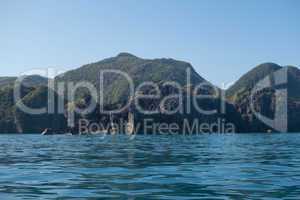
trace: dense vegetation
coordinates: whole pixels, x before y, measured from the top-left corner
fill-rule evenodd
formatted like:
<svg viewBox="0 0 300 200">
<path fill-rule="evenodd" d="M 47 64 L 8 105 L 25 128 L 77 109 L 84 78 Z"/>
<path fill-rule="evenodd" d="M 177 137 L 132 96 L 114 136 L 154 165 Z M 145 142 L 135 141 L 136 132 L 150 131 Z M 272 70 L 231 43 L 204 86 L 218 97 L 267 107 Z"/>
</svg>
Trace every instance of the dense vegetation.
<svg viewBox="0 0 300 200">
<path fill-rule="evenodd" d="M 188 114 L 184 113 L 176 113 L 172 115 L 167 115 L 162 112 L 158 114 L 145 115 L 138 112 L 134 105 L 130 105 L 129 109 L 115 116 L 115 120 L 126 119 L 129 110 L 137 116 L 137 121 L 141 121 L 145 118 L 152 118 L 154 121 L 170 123 L 175 122 L 182 123 L 183 119 L 193 120 L 197 118 L 200 122 L 215 123 L 218 117 L 235 124 L 238 132 L 265 132 L 271 128 L 260 122 L 251 111 L 250 106 L 250 93 L 254 86 L 261 80 L 268 75 L 273 78 L 273 73 L 280 69 L 286 69 L 288 73 L 288 100 L 289 122 L 289 131 L 299 131 L 300 113 L 300 70 L 293 66 L 283 67 L 273 63 L 264 63 L 254 68 L 243 76 L 231 87 L 226 91 L 226 95 L 228 102 L 225 102 L 226 110 L 225 114 L 219 113 L 210 116 L 201 114 L 192 106 L 192 112 Z M 154 82 L 158 84 L 163 96 L 161 98 L 168 95 L 176 93 L 176 89 L 162 84 L 168 81 L 175 81 L 182 86 L 181 91 L 184 94 L 188 94 L 192 88 L 196 85 L 207 81 L 197 74 L 191 65 L 188 63 L 171 59 L 143 59 L 127 53 L 122 53 L 117 56 L 83 66 L 77 69 L 69 71 L 56 77 L 54 83 L 78 83 L 82 81 L 87 81 L 95 86 L 99 93 L 100 87 L 100 71 L 107 69 L 119 70 L 128 74 L 133 80 L 135 86 L 141 83 L 148 81 Z M 13 96 L 13 87 L 16 77 L 0 77 L 0 133 L 38 133 L 47 128 L 51 128 L 54 132 L 63 132 L 68 130 L 66 117 L 66 113 L 57 113 L 57 108 L 55 107 L 56 112 L 51 114 L 29 115 L 24 113 L 16 107 Z M 122 76 L 110 73 L 104 75 L 103 84 L 104 82 L 104 106 L 108 108 L 119 107 L 129 99 L 133 100 L 138 97 L 138 93 L 129 98 L 129 88 L 127 80 Z M 27 105 L 36 108 L 48 107 L 47 97 L 49 90 L 47 86 L 48 79 L 40 76 L 34 75 L 26 78 L 22 84 L 21 91 L 21 97 L 23 102 Z M 270 118 L 274 117 L 275 101 L 274 96 L 275 92 L 274 88 L 268 88 L 259 93 L 255 94 L 254 108 Z M 66 110 L 72 109 L 76 106 L 85 107 L 88 102 L 94 100 L 86 90 L 82 89 L 76 93 L 76 98 L 71 101 L 66 98 L 63 100 Z M 220 97 L 216 95 L 214 98 L 199 100 L 198 102 L 204 110 L 214 109 L 221 110 Z M 94 121 L 98 121 L 109 122 L 109 116 L 102 114 L 98 109 L 94 112 L 87 115 L 76 115 L 77 122 L 80 118 L 84 118 Z M 159 109 L 158 99 L 152 99 L 148 100 L 141 100 L 139 104 L 147 110 Z M 177 99 L 170 99 L 170 102 L 166 102 L 168 107 L 174 107 L 179 103 Z M 187 69 L 191 70 L 191 85 L 187 85 Z M 55 95 L 54 105 L 57 106 L 57 102 L 61 97 L 53 91 Z M 147 94 L 153 92 L 148 88 L 144 88 L 142 93 Z M 206 94 L 211 94 L 212 90 L 208 88 L 201 91 Z M 188 104 L 190 100 L 184 99 L 183 104 Z"/>
<path fill-rule="evenodd" d="M 59 96 L 57 95 L 54 96 L 54 102 L 48 102 L 48 88 L 44 86 L 40 86 L 33 90 L 25 96 L 24 96 L 22 100 L 25 105 L 31 108 L 37 108 L 35 109 L 44 108 L 47 110 L 49 104 L 52 104 L 54 108 L 54 113 L 46 113 L 42 114 L 34 115 L 27 114 L 15 107 L 15 120 L 18 132 L 33 133 L 39 133 L 46 128 L 50 128 L 54 131 L 59 132 L 66 129 L 66 120 L 63 113 L 58 113 L 56 106 L 58 105 L 58 100 Z"/>
<path fill-rule="evenodd" d="M 300 119 L 300 71 L 297 67 L 289 66 L 284 67 L 273 63 L 266 63 L 256 67 L 247 73 L 243 76 L 231 87 L 227 91 L 227 96 L 230 101 L 233 101 L 237 111 L 240 113 L 247 125 L 246 130 L 250 132 L 265 132 L 272 128 L 262 123 L 253 113 L 250 107 L 250 100 L 251 92 L 255 85 L 264 78 L 268 76 L 271 82 L 271 87 L 263 90 L 254 94 L 253 103 L 255 110 L 272 119 L 275 115 L 276 104 L 278 100 L 275 96 L 276 89 L 280 89 L 286 88 L 287 90 L 288 131 L 292 132 L 296 132 L 300 130 L 300 125 L 299 127 Z M 274 74 L 279 73 L 279 69 L 283 74 L 287 75 L 286 77 L 287 82 L 282 85 L 275 85 L 275 79 Z M 285 77 L 283 76 L 279 76 L 279 79 Z"/>
<path fill-rule="evenodd" d="M 69 82 L 71 81 L 76 83 L 82 81 L 87 81 L 93 84 L 98 90 L 100 86 L 100 71 L 107 69 L 119 70 L 128 74 L 133 79 L 135 87 L 136 86 L 143 82 L 152 81 L 156 83 L 170 81 L 175 81 L 184 86 L 186 85 L 186 70 L 191 69 L 191 83 L 195 84 L 204 81 L 204 79 L 198 75 L 190 64 L 188 63 L 171 59 L 156 59 L 152 60 L 139 58 L 133 55 L 126 53 L 122 53 L 115 57 L 106 59 L 102 61 L 86 65 L 78 69 L 70 71 L 56 78 L 56 82 Z M 104 74 L 104 97 L 105 95 L 104 103 L 105 105 L 114 104 L 121 102 L 128 98 L 128 88 L 129 88 L 127 80 L 122 76 L 112 73 Z M 84 95 L 79 95 L 77 96 L 81 97 Z"/>
<path fill-rule="evenodd" d="M 274 63 L 265 63 L 260 65 L 259 65 L 254 68 L 241 77 L 239 80 L 226 91 L 226 94 L 229 99 L 234 100 L 239 97 L 235 96 L 237 95 L 241 95 L 245 92 L 254 87 L 254 85 L 264 78 L 265 77 L 275 71 L 282 68 L 278 65 Z"/>
</svg>

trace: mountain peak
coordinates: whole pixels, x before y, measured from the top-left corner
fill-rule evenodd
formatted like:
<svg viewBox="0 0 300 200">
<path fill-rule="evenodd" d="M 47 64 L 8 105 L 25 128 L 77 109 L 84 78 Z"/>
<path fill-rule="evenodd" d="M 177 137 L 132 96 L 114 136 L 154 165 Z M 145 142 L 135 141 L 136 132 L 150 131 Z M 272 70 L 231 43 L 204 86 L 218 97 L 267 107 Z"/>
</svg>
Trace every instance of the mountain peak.
<svg viewBox="0 0 300 200">
<path fill-rule="evenodd" d="M 281 66 L 275 63 L 269 62 L 265 62 L 267 63 L 263 63 L 255 67 L 252 71 L 259 70 L 257 69 L 264 70 L 262 69 L 267 70 L 277 70 L 281 68 Z"/>
<path fill-rule="evenodd" d="M 268 62 L 266 62 L 255 67 L 251 70 L 245 74 L 228 89 L 226 93 L 228 97 L 231 97 L 240 92 L 249 90 L 250 89 L 259 81 L 266 77 L 268 75 L 277 70 L 283 68 L 279 65 L 274 63 Z"/>
<path fill-rule="evenodd" d="M 118 54 L 117 57 L 132 57 L 136 58 L 138 57 L 134 55 L 126 52 L 122 52 Z"/>
</svg>

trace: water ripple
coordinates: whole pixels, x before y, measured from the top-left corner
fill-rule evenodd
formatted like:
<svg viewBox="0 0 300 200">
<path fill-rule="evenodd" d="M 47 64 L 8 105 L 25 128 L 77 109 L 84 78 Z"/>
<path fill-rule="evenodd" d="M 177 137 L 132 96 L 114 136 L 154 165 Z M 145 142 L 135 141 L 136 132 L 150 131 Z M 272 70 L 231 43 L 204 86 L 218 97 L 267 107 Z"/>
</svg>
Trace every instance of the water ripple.
<svg viewBox="0 0 300 200">
<path fill-rule="evenodd" d="M 76 198 L 135 199 L 197 199 L 202 198 L 227 199 L 258 199 L 262 198 L 279 199 L 287 198 L 296 199 L 300 196 L 300 140 L 298 134 L 250 134 L 240 135 L 229 135 L 172 136 L 137 136 L 135 140 L 129 140 L 124 136 L 108 137 L 104 140 L 95 136 L 50 136 L 44 137 L 37 135 L 1 135 L 0 140 L 0 199 L 72 199 Z"/>
</svg>

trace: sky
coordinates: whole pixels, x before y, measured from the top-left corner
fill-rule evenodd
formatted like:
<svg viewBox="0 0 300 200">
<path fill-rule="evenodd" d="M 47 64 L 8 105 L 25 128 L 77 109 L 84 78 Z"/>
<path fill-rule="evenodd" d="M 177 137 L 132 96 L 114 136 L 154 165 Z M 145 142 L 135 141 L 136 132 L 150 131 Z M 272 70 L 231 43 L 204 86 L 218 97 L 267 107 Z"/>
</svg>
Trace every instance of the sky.
<svg viewBox="0 0 300 200">
<path fill-rule="evenodd" d="M 128 52 L 143 58 L 172 58 L 189 62 L 202 77 L 219 86 L 232 83 L 249 70 L 259 64 L 266 62 L 273 62 L 283 65 L 293 65 L 299 67 L 300 63 L 300 1 L 296 0 L 228 0 L 224 1 L 214 0 L 105 0 L 56 0 L 34 1 L 0 0 L 0 76 L 16 76 L 33 69 L 52 68 L 63 71 L 76 68 L 82 65 L 115 56 L 121 52 Z"/>
</svg>

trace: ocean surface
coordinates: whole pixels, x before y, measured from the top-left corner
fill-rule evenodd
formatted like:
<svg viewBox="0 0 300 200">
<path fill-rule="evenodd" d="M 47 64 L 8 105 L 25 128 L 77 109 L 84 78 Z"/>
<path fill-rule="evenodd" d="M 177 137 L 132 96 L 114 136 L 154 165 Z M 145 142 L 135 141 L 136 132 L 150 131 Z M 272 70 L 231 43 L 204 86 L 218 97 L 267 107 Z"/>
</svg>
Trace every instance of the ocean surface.
<svg viewBox="0 0 300 200">
<path fill-rule="evenodd" d="M 131 140 L 125 136 L 108 136 L 104 138 L 97 136 L 75 136 L 61 135 L 51 136 L 29 135 L 16 135 L 0 135 L 0 199 L 115 199 L 207 199 L 296 199 L 300 199 L 300 134 L 247 134 L 178 136 L 140 135 Z"/>
</svg>

